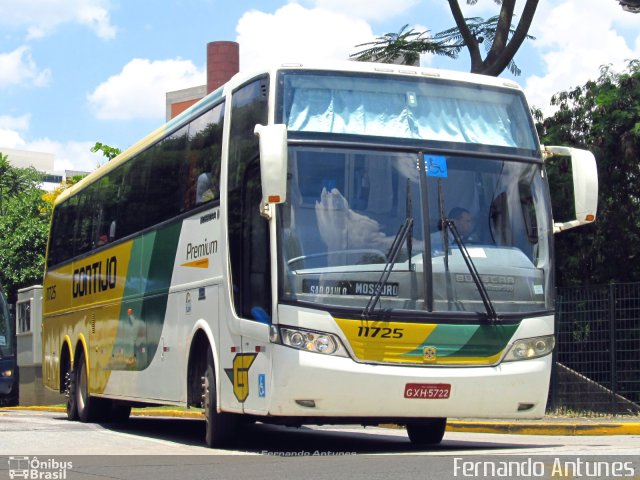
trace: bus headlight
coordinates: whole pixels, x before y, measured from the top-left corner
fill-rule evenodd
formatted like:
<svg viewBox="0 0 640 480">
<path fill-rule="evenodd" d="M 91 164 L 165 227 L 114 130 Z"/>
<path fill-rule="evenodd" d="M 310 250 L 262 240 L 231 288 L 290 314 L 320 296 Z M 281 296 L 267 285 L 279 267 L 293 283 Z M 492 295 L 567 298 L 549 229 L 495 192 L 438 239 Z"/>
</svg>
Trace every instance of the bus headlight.
<svg viewBox="0 0 640 480">
<path fill-rule="evenodd" d="M 523 360 L 541 357 L 547 355 L 552 352 L 555 345 L 555 339 L 554 335 L 546 335 L 548 336 L 543 336 L 517 340 L 512 345 L 504 359 L 504 361 L 514 361 Z"/>
<path fill-rule="evenodd" d="M 7 369 L 9 370 L 0 371 L 0 376 L 3 377 L 11 377 L 13 376 L 13 372 L 11 369 Z"/>
<path fill-rule="evenodd" d="M 293 348 L 305 351 L 330 355 L 347 356 L 338 337 L 332 334 L 323 332 L 287 327 L 280 327 L 280 336 L 282 344 Z"/>
</svg>

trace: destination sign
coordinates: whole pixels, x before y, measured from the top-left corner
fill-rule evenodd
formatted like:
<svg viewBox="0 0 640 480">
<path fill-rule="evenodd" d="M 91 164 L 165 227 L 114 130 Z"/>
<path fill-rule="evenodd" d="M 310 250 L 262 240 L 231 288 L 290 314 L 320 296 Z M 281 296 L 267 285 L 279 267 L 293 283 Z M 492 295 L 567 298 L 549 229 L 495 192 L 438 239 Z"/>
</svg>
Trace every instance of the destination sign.
<svg viewBox="0 0 640 480">
<path fill-rule="evenodd" d="M 324 280 L 304 279 L 302 283 L 302 289 L 303 293 L 307 293 L 321 295 L 357 295 L 370 296 L 376 293 L 376 288 L 377 282 L 369 282 L 345 280 Z M 399 295 L 399 283 L 385 283 L 382 287 L 381 296 L 396 297 Z"/>
</svg>

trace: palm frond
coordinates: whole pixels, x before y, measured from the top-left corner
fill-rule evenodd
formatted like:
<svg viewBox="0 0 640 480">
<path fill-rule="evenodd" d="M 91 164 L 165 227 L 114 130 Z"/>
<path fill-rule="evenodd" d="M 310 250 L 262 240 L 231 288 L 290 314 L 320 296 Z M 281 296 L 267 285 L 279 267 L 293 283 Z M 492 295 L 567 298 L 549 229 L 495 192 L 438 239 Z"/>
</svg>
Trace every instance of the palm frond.
<svg viewBox="0 0 640 480">
<path fill-rule="evenodd" d="M 388 33 L 371 42 L 356 45 L 356 47 L 370 47 L 350 55 L 350 58 L 360 61 L 376 61 L 386 63 L 395 63 L 399 61 L 404 64 L 412 65 L 417 64 L 421 53 L 430 53 L 456 58 L 461 48 L 451 46 L 446 41 L 435 39 L 429 36 L 428 31 L 418 32 L 406 24 L 396 33 Z"/>
</svg>

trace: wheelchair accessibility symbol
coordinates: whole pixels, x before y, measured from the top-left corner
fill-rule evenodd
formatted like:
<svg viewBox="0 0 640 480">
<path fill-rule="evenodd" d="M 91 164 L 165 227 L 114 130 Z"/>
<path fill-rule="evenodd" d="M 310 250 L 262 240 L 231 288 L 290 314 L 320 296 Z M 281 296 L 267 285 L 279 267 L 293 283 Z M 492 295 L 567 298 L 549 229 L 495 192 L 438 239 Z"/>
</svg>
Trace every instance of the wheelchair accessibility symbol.
<svg viewBox="0 0 640 480">
<path fill-rule="evenodd" d="M 446 178 L 448 175 L 447 164 L 447 160 L 445 156 L 429 155 L 424 155 L 425 167 L 426 175 L 429 177 L 435 177 Z"/>
</svg>

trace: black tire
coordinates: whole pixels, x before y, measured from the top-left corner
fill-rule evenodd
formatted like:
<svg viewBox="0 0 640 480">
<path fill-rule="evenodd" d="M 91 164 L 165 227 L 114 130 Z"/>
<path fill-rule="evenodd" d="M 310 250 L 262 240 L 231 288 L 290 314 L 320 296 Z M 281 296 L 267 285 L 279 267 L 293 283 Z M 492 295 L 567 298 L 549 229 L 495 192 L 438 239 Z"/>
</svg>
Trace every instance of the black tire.
<svg viewBox="0 0 640 480">
<path fill-rule="evenodd" d="M 67 398 L 66 407 L 67 417 L 69 421 L 78 421 L 78 413 L 76 401 L 76 393 L 75 372 L 72 368 L 65 374 L 65 393 Z"/>
<path fill-rule="evenodd" d="M 207 365 L 203 379 L 202 386 L 203 405 L 206 427 L 205 440 L 208 447 L 213 448 L 220 448 L 229 445 L 234 440 L 235 418 L 233 414 L 217 412 L 217 396 L 215 374 L 211 352 L 209 352 Z"/>
<path fill-rule="evenodd" d="M 435 418 L 428 421 L 422 421 L 414 423 L 410 423 L 406 425 L 407 433 L 410 440 L 413 444 L 420 445 L 434 445 L 439 444 L 442 440 L 445 432 L 447 420 L 446 418 Z"/>
<path fill-rule="evenodd" d="M 89 393 L 89 380 L 87 374 L 86 364 L 84 354 L 80 352 L 74 370 L 75 374 L 73 384 L 75 384 L 73 388 L 76 407 L 78 418 L 81 422 L 86 423 L 95 421 L 98 417 L 99 399 L 92 398 Z"/>
</svg>

